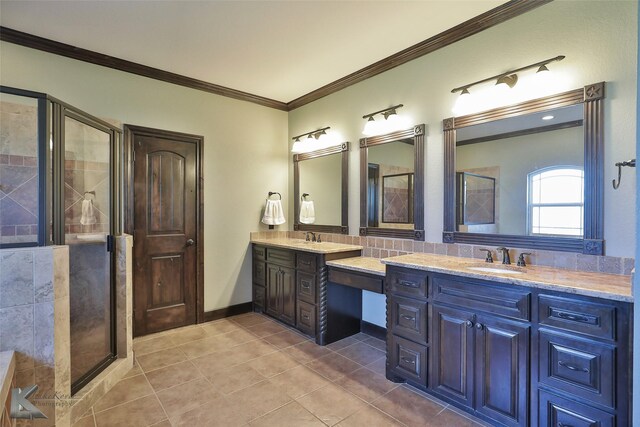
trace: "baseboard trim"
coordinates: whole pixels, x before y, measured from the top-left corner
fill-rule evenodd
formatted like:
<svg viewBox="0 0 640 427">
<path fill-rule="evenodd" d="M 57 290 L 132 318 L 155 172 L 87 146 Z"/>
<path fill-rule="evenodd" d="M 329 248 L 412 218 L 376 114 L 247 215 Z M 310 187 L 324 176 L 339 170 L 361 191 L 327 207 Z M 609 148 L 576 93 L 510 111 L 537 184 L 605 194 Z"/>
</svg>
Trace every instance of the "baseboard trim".
<svg viewBox="0 0 640 427">
<path fill-rule="evenodd" d="M 387 334 L 386 328 L 361 320 L 361 332 L 365 334 L 370 335 L 381 340 L 386 341 L 386 332 Z"/>
<path fill-rule="evenodd" d="M 203 322 L 207 322 L 224 318 L 236 315 L 247 313 L 252 311 L 252 302 L 248 302 L 230 306 L 225 308 L 209 311 L 204 312 Z"/>
</svg>

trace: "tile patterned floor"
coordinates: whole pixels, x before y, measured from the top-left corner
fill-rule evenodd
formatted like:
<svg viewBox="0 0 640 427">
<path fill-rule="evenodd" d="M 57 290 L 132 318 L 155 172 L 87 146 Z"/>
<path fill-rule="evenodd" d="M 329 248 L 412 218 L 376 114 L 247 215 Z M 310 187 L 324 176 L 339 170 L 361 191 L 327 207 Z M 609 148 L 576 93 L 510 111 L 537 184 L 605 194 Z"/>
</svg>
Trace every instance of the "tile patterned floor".
<svg viewBox="0 0 640 427">
<path fill-rule="evenodd" d="M 187 327 L 139 338 L 134 341 L 135 367 L 77 423 L 75 427 L 138 426 L 172 427 L 185 426 L 252 426 L 302 427 L 309 426 L 437 426 L 462 427 L 483 425 L 466 417 L 444 403 L 423 395 L 415 389 L 386 380 L 384 342 L 364 334 L 359 334 L 324 347 L 318 346 L 308 338 L 262 315 L 250 313 L 213 322 Z"/>
</svg>

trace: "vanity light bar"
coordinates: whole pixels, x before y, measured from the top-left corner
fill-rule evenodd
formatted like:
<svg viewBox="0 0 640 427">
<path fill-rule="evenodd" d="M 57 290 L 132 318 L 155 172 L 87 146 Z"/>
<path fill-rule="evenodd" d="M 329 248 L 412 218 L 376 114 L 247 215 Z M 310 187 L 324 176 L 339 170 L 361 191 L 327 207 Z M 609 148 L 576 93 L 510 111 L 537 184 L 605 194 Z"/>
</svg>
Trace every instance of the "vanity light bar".
<svg viewBox="0 0 640 427">
<path fill-rule="evenodd" d="M 515 86 L 518 78 L 516 73 L 522 71 L 534 68 L 538 68 L 538 72 L 548 71 L 547 65 L 550 63 L 563 60 L 565 58 L 564 54 L 556 57 L 547 59 L 542 61 L 519 68 L 487 78 L 468 84 L 455 88 L 451 90 L 452 93 L 461 92 L 461 94 L 467 94 L 469 93 L 468 89 L 473 86 L 490 81 L 496 80 L 496 84 L 504 83 L 511 87 Z"/>
<path fill-rule="evenodd" d="M 319 139 L 323 134 L 326 134 L 326 130 L 330 129 L 330 127 L 325 127 L 316 130 L 305 133 L 292 137 L 292 140 L 297 141 L 299 141 L 301 137 L 307 136 L 311 138 Z"/>
<path fill-rule="evenodd" d="M 362 117 L 363 119 L 367 119 L 371 121 L 374 121 L 373 116 L 377 115 L 378 114 L 382 114 L 387 120 L 390 115 L 392 115 L 397 114 L 396 110 L 399 108 L 403 107 L 403 104 L 399 104 L 394 106 L 371 113 L 367 114 Z"/>
</svg>

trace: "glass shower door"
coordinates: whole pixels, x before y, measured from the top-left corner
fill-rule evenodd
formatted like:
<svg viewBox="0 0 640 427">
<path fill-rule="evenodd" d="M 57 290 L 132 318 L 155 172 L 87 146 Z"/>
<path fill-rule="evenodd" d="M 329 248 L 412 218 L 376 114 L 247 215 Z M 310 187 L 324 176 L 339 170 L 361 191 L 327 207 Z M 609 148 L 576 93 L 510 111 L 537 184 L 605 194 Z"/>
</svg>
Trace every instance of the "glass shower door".
<svg viewBox="0 0 640 427">
<path fill-rule="evenodd" d="M 71 339 L 71 370 L 72 392 L 78 390 L 115 358 L 115 347 L 112 272 L 111 240 L 112 160 L 112 134 L 98 124 L 80 115 L 65 111 L 64 130 L 64 210 L 65 242 L 69 247 Z"/>
</svg>

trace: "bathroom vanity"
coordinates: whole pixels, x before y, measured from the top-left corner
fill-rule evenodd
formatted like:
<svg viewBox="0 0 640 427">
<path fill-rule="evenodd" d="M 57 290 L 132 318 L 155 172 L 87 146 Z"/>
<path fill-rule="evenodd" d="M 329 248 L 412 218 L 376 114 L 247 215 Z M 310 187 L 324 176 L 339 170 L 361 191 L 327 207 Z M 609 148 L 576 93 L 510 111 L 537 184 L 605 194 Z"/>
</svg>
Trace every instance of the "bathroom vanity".
<svg viewBox="0 0 640 427">
<path fill-rule="evenodd" d="M 395 382 L 405 381 L 486 421 L 512 426 L 630 426 L 632 319 L 633 308 L 629 276 L 575 272 L 535 266 L 522 268 L 485 264 L 477 260 L 424 254 L 412 254 L 382 260 L 387 266 L 386 283 L 387 305 L 387 378 Z"/>
<path fill-rule="evenodd" d="M 315 337 L 316 343 L 320 345 L 327 345 L 327 323 L 328 315 L 327 292 L 327 283 L 328 271 L 326 262 L 334 259 L 357 257 L 361 255 L 362 246 L 350 245 L 327 242 L 308 242 L 298 239 L 253 239 L 252 257 L 253 264 L 252 282 L 254 311 L 262 312 L 287 324 L 294 327 L 305 334 Z"/>
</svg>

